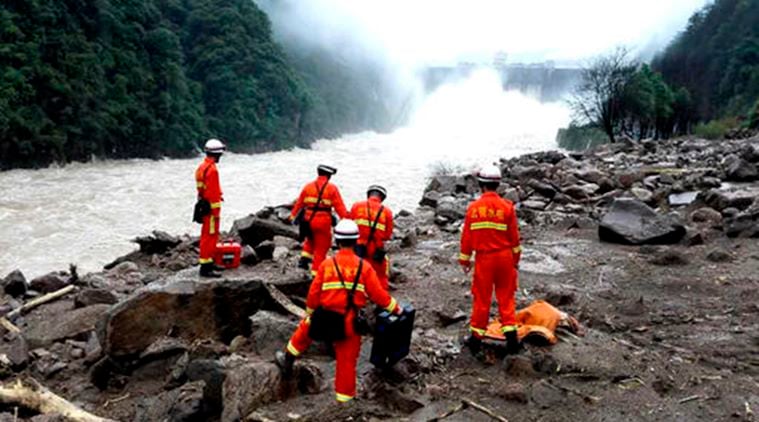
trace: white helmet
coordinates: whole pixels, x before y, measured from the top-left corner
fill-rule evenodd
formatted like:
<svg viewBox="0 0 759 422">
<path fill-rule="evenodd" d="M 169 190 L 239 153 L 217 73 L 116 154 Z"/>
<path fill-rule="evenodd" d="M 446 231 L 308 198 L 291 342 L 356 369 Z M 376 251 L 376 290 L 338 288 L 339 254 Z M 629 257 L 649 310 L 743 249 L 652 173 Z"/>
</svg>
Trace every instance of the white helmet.
<svg viewBox="0 0 759 422">
<path fill-rule="evenodd" d="M 477 177 L 478 181 L 486 183 L 500 182 L 502 177 L 500 169 L 494 165 L 489 165 L 483 167 L 478 173 Z"/>
<path fill-rule="evenodd" d="M 218 139 L 213 138 L 208 140 L 205 144 L 204 152 L 208 153 L 221 154 L 226 151 L 226 146 Z"/>
<path fill-rule="evenodd" d="M 336 225 L 335 230 L 335 238 L 338 240 L 355 240 L 359 238 L 359 230 L 357 224 L 353 220 L 347 219 L 343 219 Z"/>
</svg>

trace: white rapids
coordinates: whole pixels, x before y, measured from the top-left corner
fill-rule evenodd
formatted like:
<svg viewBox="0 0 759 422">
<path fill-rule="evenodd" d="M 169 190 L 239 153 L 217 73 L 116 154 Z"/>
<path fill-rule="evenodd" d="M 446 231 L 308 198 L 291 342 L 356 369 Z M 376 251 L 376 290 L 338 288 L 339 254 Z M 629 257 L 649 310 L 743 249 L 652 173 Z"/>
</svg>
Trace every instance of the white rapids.
<svg viewBox="0 0 759 422">
<path fill-rule="evenodd" d="M 423 101 L 407 126 L 388 134 L 359 133 L 332 140 L 318 140 L 311 148 L 250 155 L 226 154 L 218 166 L 225 200 L 222 211 L 222 230 L 229 230 L 233 220 L 267 206 L 293 202 L 303 184 L 315 178 L 315 165 L 322 163 L 335 165 L 339 170 L 333 180 L 340 188 L 347 205 L 364 198 L 367 185 L 378 183 L 387 187 L 389 194 L 387 203 L 394 211 L 415 209 L 429 176 L 440 166 L 467 171 L 505 157 L 554 148 L 557 129 L 568 124 L 571 115 L 563 103 L 544 104 L 513 91 L 503 92 L 497 73 L 488 70 L 474 73 L 469 79 L 442 86 Z M 0 173 L 3 194 L 0 198 L 0 277 L 18 267 L 28 278 L 67 268 L 69 263 L 76 263 L 82 272 L 95 271 L 111 260 L 134 249 L 129 240 L 158 228 L 173 234 L 197 233 L 199 228 L 190 221 L 195 198 L 194 171 L 201 159 L 193 159 L 100 161 L 36 170 L 16 170 Z"/>
</svg>

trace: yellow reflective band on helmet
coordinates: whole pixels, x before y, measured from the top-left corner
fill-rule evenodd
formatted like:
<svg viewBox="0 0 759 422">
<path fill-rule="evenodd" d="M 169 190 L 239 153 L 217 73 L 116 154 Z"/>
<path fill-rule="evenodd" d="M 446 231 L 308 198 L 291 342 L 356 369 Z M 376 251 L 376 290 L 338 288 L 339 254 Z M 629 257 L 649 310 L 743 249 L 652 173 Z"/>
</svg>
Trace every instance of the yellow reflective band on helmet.
<svg viewBox="0 0 759 422">
<path fill-rule="evenodd" d="M 353 396 L 351 396 L 339 393 L 336 393 L 336 400 L 341 403 L 344 403 L 352 400 L 353 398 Z"/>
<path fill-rule="evenodd" d="M 502 333 L 505 333 L 513 331 L 517 331 L 517 326 L 515 325 L 503 325 L 501 328 Z"/>
<path fill-rule="evenodd" d="M 512 251 L 514 252 L 512 253 L 521 253 L 523 249 L 521 245 L 520 246 L 514 247 Z"/>
<path fill-rule="evenodd" d="M 213 202 L 215 203 L 211 203 L 210 205 L 212 209 L 216 209 L 221 208 L 222 203 L 220 202 Z"/>
<path fill-rule="evenodd" d="M 213 258 L 199 258 L 198 262 L 200 263 L 198 264 L 206 264 L 211 263 L 213 262 Z"/>
<path fill-rule="evenodd" d="M 471 331 L 481 336 L 484 336 L 486 333 L 486 329 L 482 329 L 471 326 L 469 327 Z"/>
<path fill-rule="evenodd" d="M 302 353 L 296 349 L 292 343 L 292 342 L 289 341 L 287 345 L 287 351 L 294 356 L 298 356 Z"/>
<path fill-rule="evenodd" d="M 313 256 L 312 254 L 305 251 L 302 251 L 301 253 L 301 257 L 307 258 L 312 260 Z"/>
<path fill-rule="evenodd" d="M 387 310 L 389 312 L 393 312 L 393 311 L 397 305 L 397 300 L 391 297 L 391 300 L 388 306 L 383 309 Z"/>
<path fill-rule="evenodd" d="M 459 256 L 459 260 L 465 261 L 469 261 L 471 259 L 471 255 L 466 254 L 462 253 L 460 253 Z"/>
<path fill-rule="evenodd" d="M 349 282 L 344 284 L 344 286 L 342 282 L 328 282 L 322 284 L 322 291 L 328 290 L 345 289 L 349 290 L 353 288 L 353 283 Z M 360 281 L 356 287 L 356 290 L 363 292 L 365 291 L 365 287 Z"/>
<path fill-rule="evenodd" d="M 505 231 L 509 228 L 507 224 L 484 221 L 480 222 L 472 223 L 470 227 L 472 231 L 473 230 L 493 229 L 499 231 Z"/>
<path fill-rule="evenodd" d="M 353 221 L 357 224 L 357 225 L 371 228 L 373 221 L 370 222 L 369 220 L 361 219 L 357 219 Z M 376 226 L 377 231 L 378 230 L 385 231 L 386 227 L 385 225 L 378 222 Z"/>
<path fill-rule="evenodd" d="M 209 221 L 209 234 L 213 235 L 216 231 L 215 226 L 215 217 L 212 215 L 211 214 Z"/>
</svg>

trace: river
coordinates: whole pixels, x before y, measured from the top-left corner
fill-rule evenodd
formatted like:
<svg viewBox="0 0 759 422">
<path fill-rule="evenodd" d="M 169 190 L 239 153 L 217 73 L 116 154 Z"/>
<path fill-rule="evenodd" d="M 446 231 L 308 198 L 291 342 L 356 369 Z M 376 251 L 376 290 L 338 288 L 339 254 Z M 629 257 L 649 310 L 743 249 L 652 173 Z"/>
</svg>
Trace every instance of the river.
<svg viewBox="0 0 759 422">
<path fill-rule="evenodd" d="M 302 185 L 314 178 L 316 165 L 324 162 L 340 169 L 334 179 L 348 205 L 364 197 L 368 184 L 379 183 L 387 187 L 389 194 L 386 203 L 395 211 L 415 208 L 429 176 L 440 167 L 469 171 L 480 164 L 529 152 L 554 148 L 557 129 L 568 124 L 571 115 L 563 103 L 541 103 L 516 91 L 502 92 L 498 75 L 491 71 L 481 71 L 464 80 L 442 86 L 422 102 L 407 125 L 388 134 L 362 133 L 314 143 L 311 148 L 250 155 L 226 154 L 218 167 L 225 199 L 222 213 L 222 230 L 229 230 L 233 221 L 265 206 L 290 202 L 297 196 Z M 157 228 L 175 234 L 198 232 L 198 227 L 190 221 L 195 195 L 193 172 L 200 160 L 196 159 L 136 160 L 101 161 L 35 170 L 15 170 L 0 173 L 4 193 L 0 199 L 0 277 L 18 267 L 29 278 L 76 264 L 84 272 L 99 270 L 107 262 L 134 249 L 131 239 Z"/>
</svg>

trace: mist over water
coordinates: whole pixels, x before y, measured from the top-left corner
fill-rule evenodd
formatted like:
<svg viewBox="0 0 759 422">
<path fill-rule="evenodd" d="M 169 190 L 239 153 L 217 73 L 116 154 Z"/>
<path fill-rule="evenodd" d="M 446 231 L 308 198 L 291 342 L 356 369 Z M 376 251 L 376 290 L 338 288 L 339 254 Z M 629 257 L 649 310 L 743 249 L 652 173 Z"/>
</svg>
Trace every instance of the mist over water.
<svg viewBox="0 0 759 422">
<path fill-rule="evenodd" d="M 372 183 L 384 184 L 389 190 L 388 205 L 396 212 L 402 209 L 415 210 L 430 173 L 441 164 L 468 170 L 507 157 L 555 147 L 555 132 L 569 122 L 569 112 L 562 103 L 543 104 L 520 93 L 502 91 L 499 76 L 492 70 L 485 69 L 471 73 L 469 78 L 443 86 L 423 100 L 407 125 L 388 134 L 362 133 L 345 136 L 339 139 L 317 141 L 310 150 L 301 149 L 253 155 L 228 154 L 223 157 L 219 169 L 225 201 L 222 212 L 222 230 L 229 230 L 233 221 L 265 206 L 288 203 L 294 200 L 303 184 L 315 178 L 315 165 L 322 163 L 336 165 L 340 170 L 333 180 L 339 186 L 348 205 L 365 197 L 365 188 Z M 29 277 L 67 268 L 69 263 L 76 263 L 83 272 L 99 270 L 104 264 L 137 247 L 128 240 L 156 229 L 175 234 L 198 234 L 200 228 L 190 221 L 195 197 L 194 171 L 200 160 L 194 159 L 150 161 L 145 160 L 107 161 L 38 170 L 17 170 L 0 173 L 0 180 L 5 192 L 0 198 L 0 277 L 18 267 Z"/>
</svg>

